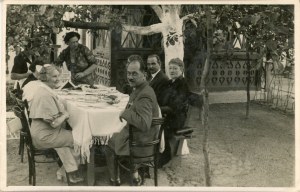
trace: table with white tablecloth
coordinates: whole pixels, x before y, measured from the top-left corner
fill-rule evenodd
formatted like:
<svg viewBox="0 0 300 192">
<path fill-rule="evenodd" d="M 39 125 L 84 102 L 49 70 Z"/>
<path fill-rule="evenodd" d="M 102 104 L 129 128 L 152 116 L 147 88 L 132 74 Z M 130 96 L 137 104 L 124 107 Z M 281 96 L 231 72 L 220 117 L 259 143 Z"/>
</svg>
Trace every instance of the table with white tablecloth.
<svg viewBox="0 0 300 192">
<path fill-rule="evenodd" d="M 91 92 L 79 90 L 71 90 L 67 91 L 65 90 L 57 91 L 59 98 L 64 104 L 65 107 L 70 116 L 68 122 L 72 129 L 75 150 L 80 150 L 81 156 L 89 162 L 90 152 L 90 148 L 95 140 L 92 140 L 95 136 L 99 138 L 98 142 L 104 141 L 105 142 L 108 140 L 106 139 L 101 140 L 101 137 L 110 137 L 113 133 L 118 132 L 125 126 L 125 122 L 120 122 L 119 115 L 125 108 L 129 98 L 129 96 L 113 90 L 111 92 L 109 88 L 103 88 L 97 92 Z M 113 95 L 118 98 L 116 99 L 118 102 L 108 104 L 108 95 Z"/>
<path fill-rule="evenodd" d="M 112 134 L 120 131 L 126 124 L 125 119 L 121 122 L 119 118 L 120 113 L 124 110 L 130 97 L 117 91 L 102 87 L 97 91 L 90 92 L 85 89 L 83 90 L 57 90 L 58 97 L 63 102 L 66 109 L 70 116 L 68 120 L 69 125 L 72 127 L 72 132 L 74 140 L 74 145 L 75 151 L 80 151 L 82 159 L 86 160 L 88 164 L 87 169 L 87 177 L 88 185 L 93 185 L 95 180 L 95 174 L 94 149 L 93 144 L 99 144 L 103 146 L 106 145 L 108 140 Z M 107 100 L 110 95 L 116 96 L 115 103 Z M 160 150 L 162 153 L 164 149 L 164 137 L 163 135 Z"/>
</svg>

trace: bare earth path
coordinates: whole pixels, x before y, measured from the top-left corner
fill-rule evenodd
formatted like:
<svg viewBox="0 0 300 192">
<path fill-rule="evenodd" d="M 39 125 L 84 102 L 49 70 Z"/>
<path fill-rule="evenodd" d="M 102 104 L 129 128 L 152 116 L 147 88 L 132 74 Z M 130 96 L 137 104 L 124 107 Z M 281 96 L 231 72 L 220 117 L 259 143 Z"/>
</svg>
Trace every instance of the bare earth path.
<svg viewBox="0 0 300 192">
<path fill-rule="evenodd" d="M 295 135 L 294 116 L 284 114 L 278 111 L 272 110 L 260 105 L 255 104 L 251 104 L 250 115 L 249 119 L 245 119 L 245 103 L 237 103 L 235 104 L 214 104 L 210 105 L 209 125 L 210 129 L 209 136 L 209 160 L 211 170 L 210 173 L 212 186 L 239 187 L 294 187 L 295 153 Z M 189 140 L 190 154 L 185 156 L 177 157 L 159 171 L 159 186 L 188 186 L 205 187 L 204 160 L 202 150 L 203 132 L 197 109 L 193 109 L 192 112 L 191 124 L 197 128 L 195 132 L 195 137 Z M 24 163 L 20 163 L 20 158 L 18 154 L 18 140 L 7 140 L 7 184 L 10 186 L 17 186 L 28 185 L 28 167 L 26 154 Z M 43 164 L 37 166 L 37 185 L 42 186 L 56 186 L 67 185 L 63 182 L 57 181 L 55 175 L 57 168 L 57 164 Z M 96 186 L 108 186 L 107 177 L 102 174 L 97 176 Z M 122 186 L 127 186 L 130 184 L 124 175 Z M 153 179 L 147 179 L 145 185 L 149 186 L 153 185 Z"/>
</svg>

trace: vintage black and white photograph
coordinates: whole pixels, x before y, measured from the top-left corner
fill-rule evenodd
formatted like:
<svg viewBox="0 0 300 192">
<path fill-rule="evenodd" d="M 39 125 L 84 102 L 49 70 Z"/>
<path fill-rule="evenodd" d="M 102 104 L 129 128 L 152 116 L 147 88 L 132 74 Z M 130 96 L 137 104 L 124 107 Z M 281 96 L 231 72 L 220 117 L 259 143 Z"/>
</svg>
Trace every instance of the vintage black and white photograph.
<svg viewBox="0 0 300 192">
<path fill-rule="evenodd" d="M 22 190 L 24 185 L 34 190 L 39 187 L 52 186 L 48 190 L 64 189 L 63 186 L 69 186 L 68 191 L 80 187 L 103 190 L 120 190 L 123 186 L 128 190 L 139 190 L 150 186 L 153 191 L 165 186 L 171 189 L 199 189 L 210 187 L 244 187 L 282 188 L 296 191 L 295 76 L 295 10 L 299 2 L 289 1 L 275 4 L 263 1 L 240 3 L 197 1 L 186 2 L 156 1 L 119 2 L 59 1 L 9 1 L 3 0 L 3 41 L 1 70 L 3 77 L 3 103 L 6 107 L 2 116 L 4 124 L 2 160 L 5 168 L 0 171 L 6 178 L 2 190 Z"/>
</svg>

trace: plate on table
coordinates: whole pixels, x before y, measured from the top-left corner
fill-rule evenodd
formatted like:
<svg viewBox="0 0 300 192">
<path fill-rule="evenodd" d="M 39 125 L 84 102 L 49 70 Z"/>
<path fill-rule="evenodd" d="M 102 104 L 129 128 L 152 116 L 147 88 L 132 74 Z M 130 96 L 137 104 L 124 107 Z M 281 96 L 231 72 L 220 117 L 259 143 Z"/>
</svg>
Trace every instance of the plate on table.
<svg viewBox="0 0 300 192">
<path fill-rule="evenodd" d="M 86 93 L 82 91 L 76 90 L 72 90 L 68 91 L 68 94 L 75 95 L 86 95 Z"/>
<path fill-rule="evenodd" d="M 109 105 L 108 104 L 104 103 L 98 103 L 100 102 L 94 103 L 89 103 L 84 102 L 80 103 L 77 103 L 78 108 L 79 107 L 83 107 L 96 108 L 105 108 Z"/>
</svg>

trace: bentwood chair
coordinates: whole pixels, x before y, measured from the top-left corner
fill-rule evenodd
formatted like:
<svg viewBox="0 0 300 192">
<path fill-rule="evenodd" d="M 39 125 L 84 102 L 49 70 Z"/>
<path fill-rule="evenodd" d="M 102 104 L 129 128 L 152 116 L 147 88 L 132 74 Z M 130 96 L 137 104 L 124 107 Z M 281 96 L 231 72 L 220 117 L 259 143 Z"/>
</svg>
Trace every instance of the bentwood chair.
<svg viewBox="0 0 300 192">
<path fill-rule="evenodd" d="M 9 94 L 15 104 L 16 105 L 22 107 L 20 108 L 28 107 L 27 101 L 25 104 L 21 99 L 21 92 L 16 89 L 15 90 L 11 90 L 10 89 Z M 21 161 L 23 164 L 24 150 L 24 135 L 25 137 L 24 126 L 20 131 L 20 135 L 19 150 L 19 154 L 21 157 Z"/>
<path fill-rule="evenodd" d="M 115 167 L 119 166 L 125 170 L 129 171 L 130 173 L 131 185 L 133 185 L 133 173 L 138 170 L 142 172 L 141 175 L 142 183 L 143 185 L 145 177 L 144 179 L 145 173 L 144 175 L 143 171 L 148 169 L 149 168 L 153 168 L 154 170 L 154 182 L 155 186 L 158 186 L 158 178 L 157 174 L 158 166 L 158 158 L 161 141 L 162 134 L 163 130 L 162 125 L 164 121 L 164 118 L 153 118 L 152 121 L 152 126 L 156 125 L 160 126 L 159 132 L 157 138 L 155 138 L 151 141 L 146 143 L 138 143 L 134 141 L 133 140 L 133 125 L 129 125 L 129 145 L 130 153 L 129 157 L 127 156 L 116 156 Z M 134 149 L 140 149 L 138 150 L 144 149 L 148 150 L 151 149 L 151 153 L 145 155 L 137 154 Z M 115 170 L 115 174 L 117 170 L 118 169 Z"/>
<path fill-rule="evenodd" d="M 198 94 L 193 92 L 189 92 L 188 95 L 188 102 L 185 107 L 184 111 L 186 115 L 186 123 L 185 121 L 184 126 L 181 130 L 176 132 L 177 133 L 175 136 L 176 140 L 180 140 L 182 141 L 185 139 L 190 139 L 194 136 L 192 134 L 194 130 L 194 128 L 189 125 L 190 116 L 191 114 L 191 110 L 190 112 L 191 107 L 195 107 L 201 110 L 203 105 L 203 100 L 202 96 Z"/>
<path fill-rule="evenodd" d="M 28 161 L 29 169 L 29 184 L 32 184 L 34 187 L 36 184 L 36 172 L 35 163 L 52 163 L 56 162 L 59 166 L 63 166 L 55 150 L 51 148 L 52 149 L 36 149 L 33 145 L 31 136 L 30 131 L 30 125 L 28 119 L 26 108 L 19 105 L 17 105 L 13 107 L 13 110 L 16 116 L 20 118 L 22 126 L 24 131 L 24 135 L 23 135 L 25 143 L 27 150 Z M 47 157 L 51 156 L 53 158 L 46 158 L 46 160 L 42 159 L 42 160 L 35 158 L 38 156 L 43 156 Z M 21 102 L 23 101 L 18 101 L 24 106 L 25 106 L 26 101 Z"/>
</svg>

